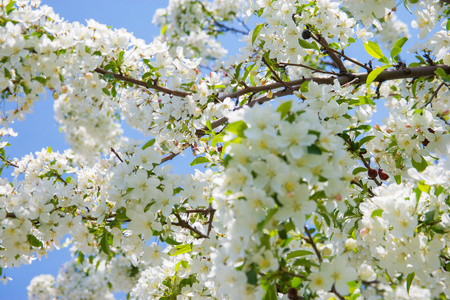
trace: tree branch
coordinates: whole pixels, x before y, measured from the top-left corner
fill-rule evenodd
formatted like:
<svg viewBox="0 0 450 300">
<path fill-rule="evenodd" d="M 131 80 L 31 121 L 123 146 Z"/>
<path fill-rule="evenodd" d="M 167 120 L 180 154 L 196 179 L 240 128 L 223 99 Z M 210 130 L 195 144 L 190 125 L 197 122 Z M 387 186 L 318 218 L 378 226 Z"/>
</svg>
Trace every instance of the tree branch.
<svg viewBox="0 0 450 300">
<path fill-rule="evenodd" d="M 420 108 L 423 109 L 427 106 L 432 103 L 432 101 L 436 96 L 437 98 L 437 95 L 439 91 L 445 84 L 443 81 L 436 89 L 433 93 L 429 100 Z"/>
<path fill-rule="evenodd" d="M 308 239 L 306 239 L 306 242 L 310 244 L 313 248 L 315 252 L 317 257 L 319 260 L 319 262 L 322 262 L 322 257 L 319 250 L 318 249 L 308 229 L 305 224 L 304 228 L 306 232 L 307 236 L 308 234 Z"/>
<path fill-rule="evenodd" d="M 113 76 L 116 79 L 122 81 L 131 83 L 147 88 L 152 89 L 171 95 L 181 97 L 185 97 L 191 94 L 191 93 L 179 91 L 174 90 L 154 84 L 150 85 L 147 84 L 147 82 L 139 80 L 123 75 L 111 72 L 100 68 L 96 68 L 94 71 L 104 75 L 108 74 Z"/>
<path fill-rule="evenodd" d="M 272 68 L 268 63 L 264 57 L 263 56 L 262 60 L 264 63 L 274 75 L 279 83 L 283 84 L 286 88 L 292 91 L 293 91 L 293 88 L 285 83 Z"/>
<path fill-rule="evenodd" d="M 348 71 L 341 59 L 336 55 L 334 51 L 330 51 L 333 50 L 328 45 L 328 43 L 325 38 L 321 37 L 317 38 L 313 36 L 314 39 L 325 48 L 325 50 L 336 66 L 339 70 L 341 74 L 349 73 L 348 72 Z"/>
</svg>

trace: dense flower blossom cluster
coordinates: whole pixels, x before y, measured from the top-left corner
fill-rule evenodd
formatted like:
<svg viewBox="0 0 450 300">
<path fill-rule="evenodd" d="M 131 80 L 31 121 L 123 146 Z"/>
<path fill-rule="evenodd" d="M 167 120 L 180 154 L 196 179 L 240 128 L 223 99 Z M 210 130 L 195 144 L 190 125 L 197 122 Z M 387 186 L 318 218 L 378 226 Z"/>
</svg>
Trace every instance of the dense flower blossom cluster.
<svg viewBox="0 0 450 300">
<path fill-rule="evenodd" d="M 243 1 L 170 0 L 167 8 L 158 10 L 153 21 L 161 27 L 161 36 L 148 44 L 122 29 L 115 30 L 89 19 L 86 24 L 66 22 L 38 0 L 0 1 L 0 88 L 2 104 L 0 138 L 0 171 L 12 170 L 12 178 L 0 178 L 0 272 L 5 282 L 7 269 L 29 263 L 61 247 L 61 240 L 70 234 L 74 258 L 62 267 L 58 276 L 42 275 L 33 279 L 28 288 L 29 299 L 114 299 L 114 292 L 125 291 L 130 299 L 346 299 L 450 298 L 446 283 L 450 280 L 450 195 L 449 133 L 450 65 L 449 6 L 445 0 L 403 1 L 415 18 L 409 25 L 401 21 L 396 1 L 268 0 Z M 8 152 L 15 122 L 23 121 L 44 92 L 53 96 L 56 118 L 72 149 L 60 152 L 47 148 L 17 159 Z M 196 156 L 190 165 L 205 164 L 206 170 L 187 175 L 172 174 L 168 161 L 190 147 Z M 219 42 L 219 36 L 226 32 L 240 35 L 244 44 L 237 56 L 225 60 L 226 50 Z M 120 120 L 148 136 L 146 143 L 124 138 Z M 358 38 L 364 45 L 364 51 L 375 59 L 365 62 L 347 55 Z M 389 111 L 382 124 L 371 125 L 381 97 Z M 405 42 L 415 28 L 420 39 L 428 41 L 407 49 Z M 402 61 L 407 51 L 417 53 L 413 62 Z M 244 22 L 253 17 L 258 23 L 249 30 Z"/>
</svg>

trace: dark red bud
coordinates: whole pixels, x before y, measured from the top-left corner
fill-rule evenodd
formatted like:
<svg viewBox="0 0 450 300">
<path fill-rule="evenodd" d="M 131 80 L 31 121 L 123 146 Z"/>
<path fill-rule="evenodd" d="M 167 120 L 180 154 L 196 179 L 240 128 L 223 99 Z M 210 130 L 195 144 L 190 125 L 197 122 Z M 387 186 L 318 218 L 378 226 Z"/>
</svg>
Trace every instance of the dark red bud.
<svg viewBox="0 0 450 300">
<path fill-rule="evenodd" d="M 217 152 L 222 152 L 223 147 L 222 146 L 218 146 L 217 150 L 219 151 Z"/>
<path fill-rule="evenodd" d="M 435 132 L 432 128 L 428 128 L 428 130 L 429 132 L 434 134 Z"/>
<path fill-rule="evenodd" d="M 311 38 L 312 35 L 310 31 L 308 30 L 304 30 L 302 33 L 302 38 L 306 40 L 310 38 Z"/>
<path fill-rule="evenodd" d="M 425 147 L 429 144 L 429 140 L 428 139 L 424 139 L 422 142 L 423 146 Z"/>
<path fill-rule="evenodd" d="M 368 170 L 368 176 L 371 178 L 376 178 L 377 176 L 377 171 L 375 169 L 371 168 Z"/>
<path fill-rule="evenodd" d="M 379 176 L 381 180 L 385 180 L 389 179 L 389 176 L 387 174 L 382 172 L 383 173 L 379 173 Z"/>
<path fill-rule="evenodd" d="M 297 289 L 291 287 L 291 288 L 288 289 L 288 298 L 291 299 L 298 299 L 298 293 Z"/>
</svg>

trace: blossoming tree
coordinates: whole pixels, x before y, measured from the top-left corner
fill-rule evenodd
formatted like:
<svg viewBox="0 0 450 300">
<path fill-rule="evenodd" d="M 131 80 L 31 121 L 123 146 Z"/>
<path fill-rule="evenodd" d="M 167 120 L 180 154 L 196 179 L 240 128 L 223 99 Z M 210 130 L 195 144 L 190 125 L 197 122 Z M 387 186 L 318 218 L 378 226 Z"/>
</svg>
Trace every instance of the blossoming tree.
<svg viewBox="0 0 450 300">
<path fill-rule="evenodd" d="M 11 172 L 15 180 L 0 179 L 0 266 L 2 270 L 27 264 L 58 247 L 63 236 L 70 234 L 74 259 L 63 266 L 57 278 L 46 274 L 33 279 L 28 289 L 30 299 L 112 299 L 114 292 L 125 291 L 131 299 L 275 299 L 450 298 L 450 199 L 449 127 L 450 75 L 450 1 L 424 0 L 385 1 L 277 0 L 170 0 L 168 8 L 158 10 L 153 20 L 161 27 L 161 35 L 149 45 L 122 29 L 115 30 L 91 20 L 85 25 L 66 22 L 38 0 L 0 1 L 0 88 L 2 100 L 0 157 L 2 172 Z M 61 153 L 46 149 L 18 159 L 8 152 L 9 136 L 14 136 L 14 122 L 24 120 L 44 91 L 52 90 L 56 117 L 71 148 Z M 170 159 L 191 148 L 195 155 L 191 165 L 206 166 L 206 170 L 183 176 L 170 173 Z M 415 17 L 410 26 L 418 29 L 422 42 L 407 50 L 408 26 L 396 17 L 397 5 L 405 6 Z M 226 31 L 242 38 L 246 44 L 236 58 L 226 57 L 226 51 L 216 39 Z M 143 145 L 122 137 L 121 120 L 149 137 Z M 381 98 L 390 112 L 381 125 L 369 125 Z M 372 57 L 364 62 L 345 54 L 354 46 Z M 417 55 L 410 62 L 401 59 L 407 51 Z M 164 249 L 154 242 L 155 238 L 167 244 Z M 258 23 L 249 29 L 251 16 Z"/>
</svg>

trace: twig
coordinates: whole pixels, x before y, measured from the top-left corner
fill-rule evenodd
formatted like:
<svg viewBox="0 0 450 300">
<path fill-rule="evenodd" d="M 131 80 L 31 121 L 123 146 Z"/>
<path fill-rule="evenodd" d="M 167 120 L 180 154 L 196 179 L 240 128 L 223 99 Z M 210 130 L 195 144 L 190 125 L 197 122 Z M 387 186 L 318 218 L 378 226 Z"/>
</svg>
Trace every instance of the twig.
<svg viewBox="0 0 450 300">
<path fill-rule="evenodd" d="M 429 100 L 420 108 L 423 109 L 427 106 L 432 103 L 432 101 L 436 96 L 437 98 L 437 95 L 439 91 L 445 84 L 443 81 L 436 89 L 433 93 Z"/>
<path fill-rule="evenodd" d="M 210 215 L 208 225 L 207 235 L 209 236 L 210 233 L 212 229 L 212 224 L 214 217 L 215 211 L 217 210 L 212 209 L 211 203 L 210 206 L 207 208 L 211 210 L 210 213 Z"/>
<path fill-rule="evenodd" d="M 172 153 L 168 155 L 161 160 L 161 164 L 168 161 L 173 159 L 174 158 L 179 154 L 182 152 L 178 152 L 180 153 Z"/>
<path fill-rule="evenodd" d="M 142 87 L 149 88 L 171 95 L 181 97 L 185 97 L 189 95 L 191 95 L 191 93 L 179 91 L 174 90 L 160 86 L 156 84 L 154 84 L 148 85 L 147 82 L 139 80 L 126 76 L 105 70 L 100 68 L 96 68 L 94 71 L 104 75 L 108 74 L 113 76 L 114 78 L 118 80 L 135 84 Z"/>
<path fill-rule="evenodd" d="M 313 248 L 315 253 L 319 260 L 319 262 L 322 262 L 322 257 L 319 250 L 318 249 L 311 235 L 308 230 L 308 229 L 305 224 L 304 228 L 308 236 L 308 240 L 306 240 Z"/>
<path fill-rule="evenodd" d="M 364 157 L 362 153 L 359 153 L 359 158 L 360 156 L 361 160 L 368 171 L 369 170 L 371 169 L 370 165 Z M 375 178 L 371 178 L 373 177 L 369 178 L 371 179 L 378 185 L 376 186 L 381 186 L 382 184 Z"/>
<path fill-rule="evenodd" d="M 195 228 L 191 226 L 188 222 L 182 219 L 180 215 L 176 214 L 175 215 L 178 220 L 178 223 L 172 223 L 172 225 L 179 226 L 183 228 L 187 229 L 199 235 L 199 238 L 210 238 L 206 235 L 205 235 Z"/>
<path fill-rule="evenodd" d="M 312 67 L 303 64 L 295 63 L 288 63 L 280 62 L 279 65 L 282 66 L 295 66 L 302 67 L 311 70 L 315 71 L 312 73 L 320 73 L 333 75 L 337 76 L 338 75 L 336 72 L 332 71 L 331 72 L 322 70 Z"/>
<path fill-rule="evenodd" d="M 13 163 L 5 158 L 1 155 L 0 154 L 0 159 L 5 163 L 8 165 L 15 167 L 15 168 L 19 168 L 19 166 L 18 165 Z"/>
<path fill-rule="evenodd" d="M 269 69 L 276 78 L 278 82 L 282 83 L 286 88 L 292 91 L 293 91 L 293 88 L 285 83 L 272 68 L 263 56 L 262 60 L 264 63 Z"/>
<path fill-rule="evenodd" d="M 317 38 L 317 37 L 312 36 L 315 40 L 325 48 L 325 50 L 336 66 L 339 70 L 341 74 L 345 74 L 349 72 L 348 71 L 341 59 L 335 54 L 335 52 L 329 50 L 333 50 L 328 46 L 328 43 L 325 38 L 321 37 Z"/>
<path fill-rule="evenodd" d="M 356 185 L 362 189 L 364 189 L 363 186 L 356 181 L 354 180 L 352 180 L 351 183 L 355 185 Z M 368 191 L 369 195 L 370 193 L 370 197 L 374 197 L 376 196 L 373 192 L 369 186 Z"/>
<path fill-rule="evenodd" d="M 335 285 L 334 283 L 330 291 L 330 292 L 334 293 L 340 300 L 345 300 L 345 298 L 337 292 L 336 287 L 335 289 Z"/>
<path fill-rule="evenodd" d="M 244 35 L 248 34 L 248 32 L 230 27 L 227 26 L 220 23 L 216 20 L 214 18 L 214 25 L 215 25 L 223 29 L 221 32 L 228 31 L 235 33 L 239 33 Z"/>
<path fill-rule="evenodd" d="M 111 150 L 121 162 L 123 162 L 122 158 L 121 158 L 117 152 L 116 152 L 114 148 L 111 147 Z"/>
</svg>

